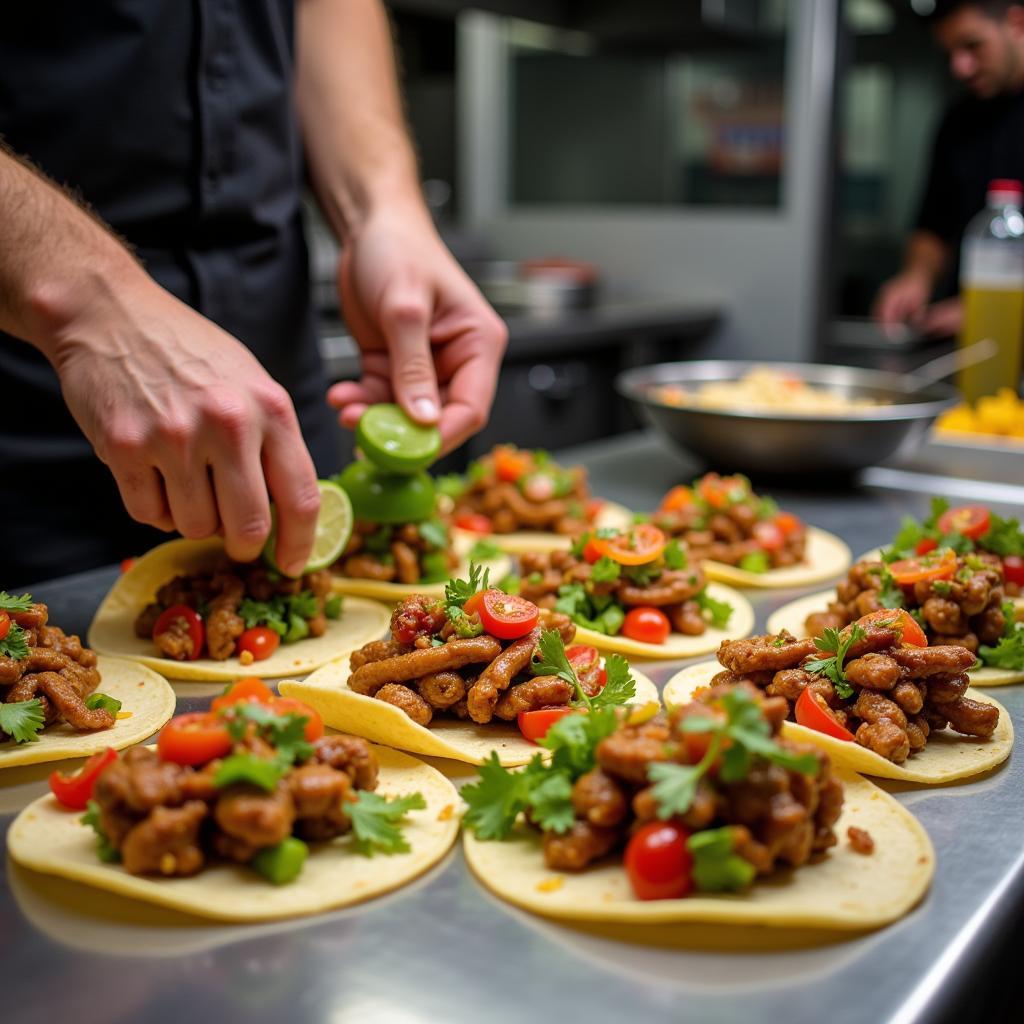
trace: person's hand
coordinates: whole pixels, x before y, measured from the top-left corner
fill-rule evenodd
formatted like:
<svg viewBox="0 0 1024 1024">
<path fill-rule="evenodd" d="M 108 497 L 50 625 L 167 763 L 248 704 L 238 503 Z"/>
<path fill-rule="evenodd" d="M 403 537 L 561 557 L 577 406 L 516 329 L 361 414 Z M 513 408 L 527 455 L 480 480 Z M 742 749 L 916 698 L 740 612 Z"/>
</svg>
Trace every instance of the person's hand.
<svg viewBox="0 0 1024 1024">
<path fill-rule="evenodd" d="M 964 314 L 963 303 L 961 297 L 953 297 L 938 302 L 928 307 L 912 320 L 913 326 L 923 334 L 933 337 L 945 337 L 958 335 L 962 327 Z"/>
<path fill-rule="evenodd" d="M 328 392 L 328 402 L 339 410 L 340 424 L 353 429 L 369 404 L 395 400 L 418 423 L 439 423 L 444 451 L 453 449 L 486 424 L 508 335 L 505 326 L 439 239 L 424 209 L 394 207 L 372 214 L 345 247 L 339 267 L 339 292 L 345 319 L 362 351 L 362 380 L 335 384 Z"/>
<path fill-rule="evenodd" d="M 885 283 L 880 290 L 876 299 L 873 311 L 873 315 L 883 327 L 892 327 L 910 321 L 924 310 L 931 296 L 932 285 L 925 275 L 912 272 L 903 272 Z"/>
<path fill-rule="evenodd" d="M 128 513 L 136 520 L 198 540 L 222 532 L 228 554 L 239 562 L 257 558 L 271 529 L 269 498 L 277 508 L 276 564 L 288 575 L 299 575 L 311 551 L 319 503 L 316 474 L 289 397 L 240 342 L 157 286 L 134 265 L 106 294 L 91 298 L 59 325 L 48 353 L 58 373 L 67 406 L 100 457 L 113 473 Z"/>
</svg>

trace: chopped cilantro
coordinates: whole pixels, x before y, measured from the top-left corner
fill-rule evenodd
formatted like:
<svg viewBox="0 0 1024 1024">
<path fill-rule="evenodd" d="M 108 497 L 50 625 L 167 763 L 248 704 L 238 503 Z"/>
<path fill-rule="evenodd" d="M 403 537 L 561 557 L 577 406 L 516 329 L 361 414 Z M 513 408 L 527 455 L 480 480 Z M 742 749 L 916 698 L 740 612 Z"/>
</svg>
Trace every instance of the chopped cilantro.
<svg viewBox="0 0 1024 1024">
<path fill-rule="evenodd" d="M 854 644 L 867 636 L 867 632 L 858 623 L 854 623 L 845 635 L 832 628 L 826 628 L 821 637 L 815 638 L 815 646 L 822 652 L 831 654 L 831 657 L 814 659 L 803 666 L 809 672 L 825 675 L 833 684 L 838 695 L 845 700 L 855 695 L 853 687 L 848 681 L 843 670 L 843 663 L 847 653 Z"/>
<path fill-rule="evenodd" d="M 770 562 L 767 553 L 763 551 L 749 552 L 741 557 L 738 568 L 751 572 L 760 574 L 767 572 L 770 568 Z"/>
<path fill-rule="evenodd" d="M 702 615 L 714 628 L 723 629 L 727 627 L 732 615 L 733 609 L 732 605 L 727 602 L 715 599 L 708 594 L 705 587 L 694 598 L 701 609 Z"/>
<path fill-rule="evenodd" d="M 86 812 L 79 819 L 80 823 L 93 829 L 97 839 L 97 854 L 100 860 L 105 863 L 118 863 L 121 859 L 120 852 L 113 846 L 101 824 L 101 815 L 100 806 L 96 800 L 90 799 L 87 803 Z"/>
<path fill-rule="evenodd" d="M 17 596 L 10 595 L 5 591 L 0 591 L 0 610 L 10 612 L 16 612 L 27 611 L 31 609 L 33 602 L 31 595 L 27 593 Z"/>
<path fill-rule="evenodd" d="M 359 791 L 356 801 L 345 808 L 352 822 L 354 845 L 356 851 L 365 856 L 371 856 L 376 852 L 391 854 L 408 852 L 411 848 L 404 836 L 400 826 L 410 811 L 426 809 L 426 801 L 418 792 L 389 799 L 375 792 Z"/>
<path fill-rule="evenodd" d="M 685 551 L 677 538 L 673 538 L 667 543 L 662 555 L 664 561 L 667 568 L 671 570 L 680 570 L 686 568 L 688 561 L 687 555 Z"/>
<path fill-rule="evenodd" d="M 688 839 L 687 846 L 693 858 L 692 872 L 696 888 L 701 891 L 733 891 L 745 888 L 752 882 L 756 874 L 755 868 L 748 861 L 734 853 L 734 834 L 730 826 L 696 832 Z"/>
<path fill-rule="evenodd" d="M 37 697 L 29 700 L 7 703 L 0 703 L 0 733 L 7 734 L 17 743 L 35 742 L 39 738 L 37 734 L 45 724 L 42 703 Z"/>
<path fill-rule="evenodd" d="M 617 562 L 606 556 L 602 556 L 598 561 L 593 564 L 591 571 L 590 579 L 596 583 L 610 583 L 618 580 L 621 573 L 621 566 Z"/>
<path fill-rule="evenodd" d="M 27 632 L 17 623 L 11 622 L 7 634 L 0 642 L 0 655 L 15 660 L 20 660 L 28 656 Z"/>
<path fill-rule="evenodd" d="M 469 552 L 468 558 L 473 562 L 480 562 L 492 560 L 496 558 L 501 554 L 501 550 L 497 544 L 493 541 L 488 539 L 481 539 L 474 542 Z"/>
<path fill-rule="evenodd" d="M 977 541 L 978 546 L 986 550 L 999 555 L 1004 558 L 1011 555 L 1024 556 L 1024 533 L 1017 519 L 1005 519 L 991 512 L 989 529 Z"/>
<path fill-rule="evenodd" d="M 269 792 L 273 791 L 288 768 L 275 760 L 269 760 L 245 753 L 237 753 L 229 756 L 222 761 L 214 776 L 213 783 L 215 787 L 222 788 L 239 783 L 250 784 Z"/>
<path fill-rule="evenodd" d="M 340 618 L 342 610 L 343 602 L 342 594 L 332 594 L 326 598 L 324 606 L 324 613 L 327 618 L 334 620 Z"/>
<path fill-rule="evenodd" d="M 448 546 L 449 539 L 447 529 L 443 523 L 438 520 L 428 520 L 418 524 L 417 529 L 422 540 L 432 549 L 443 550 Z"/>
</svg>

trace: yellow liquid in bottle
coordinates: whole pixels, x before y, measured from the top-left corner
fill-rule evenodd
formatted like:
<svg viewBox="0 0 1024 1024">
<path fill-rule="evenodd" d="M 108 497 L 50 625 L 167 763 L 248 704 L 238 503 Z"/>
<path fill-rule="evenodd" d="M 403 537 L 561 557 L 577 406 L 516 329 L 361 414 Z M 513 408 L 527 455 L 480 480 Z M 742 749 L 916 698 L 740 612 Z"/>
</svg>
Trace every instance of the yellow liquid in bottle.
<svg viewBox="0 0 1024 1024">
<path fill-rule="evenodd" d="M 959 347 L 963 348 L 990 337 L 997 342 L 998 352 L 990 358 L 959 372 L 956 383 L 966 401 L 973 401 L 982 396 L 995 394 L 1000 387 L 1011 387 L 1015 392 L 1019 389 L 1022 367 L 1022 347 L 1024 343 L 1024 288 L 981 288 L 968 286 L 963 290 L 964 322 L 958 340 Z"/>
</svg>

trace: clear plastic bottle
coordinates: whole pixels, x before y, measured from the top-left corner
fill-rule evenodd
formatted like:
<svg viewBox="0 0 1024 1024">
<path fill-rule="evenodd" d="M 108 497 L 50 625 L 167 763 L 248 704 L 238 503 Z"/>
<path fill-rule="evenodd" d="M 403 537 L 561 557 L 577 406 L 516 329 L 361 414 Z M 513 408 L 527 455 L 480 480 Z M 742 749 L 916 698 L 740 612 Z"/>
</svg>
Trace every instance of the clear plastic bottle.
<svg viewBox="0 0 1024 1024">
<path fill-rule="evenodd" d="M 990 182 L 985 208 L 972 219 L 965 232 L 962 246 L 960 285 L 964 308 L 964 319 L 958 342 L 963 348 L 989 337 L 998 343 L 998 352 L 994 357 L 961 371 L 956 381 L 966 400 L 973 401 L 984 395 L 995 394 L 1001 386 L 1019 390 L 1024 342 L 1024 215 L 1022 209 L 1024 186 L 1017 180 L 1001 179 Z"/>
</svg>

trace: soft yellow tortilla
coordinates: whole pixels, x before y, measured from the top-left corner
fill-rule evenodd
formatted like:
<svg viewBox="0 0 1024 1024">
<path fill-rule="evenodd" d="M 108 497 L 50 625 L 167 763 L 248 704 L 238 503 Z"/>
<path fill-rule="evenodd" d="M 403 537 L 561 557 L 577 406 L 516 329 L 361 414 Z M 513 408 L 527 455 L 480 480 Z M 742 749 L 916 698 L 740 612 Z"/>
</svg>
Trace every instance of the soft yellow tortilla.
<svg viewBox="0 0 1024 1024">
<path fill-rule="evenodd" d="M 739 592 L 719 584 L 708 583 L 707 593 L 716 600 L 729 602 L 734 609 L 727 629 L 717 629 L 709 625 L 703 634 L 696 636 L 688 636 L 675 632 L 670 633 L 664 644 L 650 644 L 631 639 L 620 635 L 610 636 L 578 626 L 574 642 L 590 644 L 604 651 L 620 653 L 624 655 L 650 659 L 681 659 L 704 654 L 717 649 L 723 640 L 739 639 L 747 636 L 752 632 L 755 620 L 752 606 Z"/>
<path fill-rule="evenodd" d="M 455 787 L 440 772 L 400 752 L 378 747 L 377 754 L 381 769 L 377 792 L 389 796 L 420 792 L 428 805 L 425 810 L 410 812 L 403 831 L 412 849 L 406 854 L 362 856 L 352 850 L 348 835 L 324 844 L 313 844 L 301 875 L 292 883 L 276 887 L 243 865 L 217 864 L 192 877 L 165 879 L 129 875 L 120 865 L 103 864 L 97 856 L 94 830 L 79 823 L 80 813 L 66 811 L 50 796 L 40 798 L 24 809 L 11 826 L 7 838 L 8 852 L 17 863 L 40 873 L 56 875 L 142 901 L 209 918 L 227 921 L 263 921 L 317 913 L 362 902 L 402 886 L 438 862 L 453 844 L 459 827 L 459 799 Z"/>
<path fill-rule="evenodd" d="M 988 696 L 969 688 L 965 695 L 972 699 L 999 707 L 1000 717 L 995 732 L 988 740 L 959 735 L 951 730 L 932 732 L 923 751 L 911 754 L 903 765 L 897 765 L 855 742 L 844 741 L 788 721 L 782 726 L 789 739 L 811 743 L 825 750 L 834 761 L 866 775 L 927 784 L 942 784 L 972 777 L 996 767 L 1008 758 L 1013 744 L 1013 726 L 1006 708 Z M 686 667 L 670 679 L 664 688 L 663 698 L 667 706 L 687 703 L 696 689 L 708 685 L 712 677 L 724 669 L 716 660 Z"/>
<path fill-rule="evenodd" d="M 467 862 L 479 880 L 501 898 L 539 914 L 557 918 L 637 924 L 665 922 L 696 922 L 793 928 L 811 926 L 833 929 L 862 929 L 878 927 L 902 917 L 922 899 L 934 875 L 935 857 L 930 838 L 916 819 L 891 796 L 847 768 L 837 765 L 834 771 L 845 787 L 843 812 L 835 828 L 839 842 L 820 861 L 758 879 L 749 890 L 739 893 L 699 893 L 682 899 L 641 901 L 634 896 L 619 853 L 579 873 L 554 872 L 544 865 L 540 833 L 522 823 L 509 841 L 482 841 L 465 832 L 464 849 Z M 851 825 L 867 830 L 875 841 L 875 852 L 865 856 L 852 850 L 846 832 Z"/>
<path fill-rule="evenodd" d="M 348 688 L 349 666 L 347 659 L 337 661 L 323 667 L 303 681 L 286 681 L 279 684 L 282 695 L 298 698 L 315 709 L 328 726 L 413 753 L 447 758 L 471 764 L 481 764 L 495 751 L 502 765 L 513 766 L 527 763 L 541 748 L 523 737 L 515 722 L 496 721 L 481 725 L 471 721 L 439 716 L 427 727 L 415 723 L 400 709 L 386 702 L 355 692 Z M 631 704 L 659 703 L 657 688 L 649 678 L 634 669 L 632 673 L 636 683 L 636 694 Z"/>
<path fill-rule="evenodd" d="M 558 550 L 568 550 L 572 544 L 572 537 L 544 531 L 517 531 L 505 534 L 476 534 L 453 527 L 453 537 L 479 539 L 484 536 L 508 554 L 517 555 L 536 552 L 546 553 Z M 633 525 L 633 513 L 622 505 L 612 502 L 605 502 L 598 512 L 593 524 L 593 529 L 608 529 L 625 530 Z"/>
<path fill-rule="evenodd" d="M 444 597 L 446 582 L 409 584 L 364 579 L 335 575 L 333 579 L 333 588 L 336 593 L 356 595 L 394 604 L 413 594 Z M 452 541 L 453 548 L 462 560 L 453 573 L 453 578 L 468 579 L 470 564 L 467 556 L 474 543 L 483 538 L 461 531 L 453 532 Z M 491 584 L 495 585 L 511 571 L 511 560 L 503 555 L 480 563 L 483 568 L 488 571 Z"/>
<path fill-rule="evenodd" d="M 772 614 L 767 621 L 768 633 L 779 633 L 784 628 L 800 639 L 808 635 L 804 622 L 811 613 L 825 611 L 830 603 L 836 599 L 836 591 L 830 590 L 807 596 L 785 605 Z M 972 685 L 983 687 L 993 687 L 1014 684 L 1024 681 L 1024 671 L 987 667 L 971 670 L 969 674 Z M 1018 610 L 1018 618 L 1024 617 L 1024 601 L 1017 597 L 1014 601 Z"/>
<path fill-rule="evenodd" d="M 10 741 L 0 744 L 0 769 L 66 759 L 86 757 L 110 747 L 120 750 L 144 740 L 160 729 L 174 714 L 176 700 L 174 692 L 167 680 L 149 668 L 132 661 L 100 656 L 97 665 L 102 678 L 97 690 L 122 702 L 121 713 L 129 716 L 117 720 L 110 729 L 87 732 L 80 732 L 64 722 L 46 727 L 40 732 L 38 741 L 22 744 Z"/>
<path fill-rule="evenodd" d="M 390 622 L 390 610 L 375 602 L 359 597 L 346 597 L 340 618 L 328 621 L 327 631 L 320 637 L 308 637 L 293 644 L 282 645 L 268 658 L 243 667 L 236 656 L 220 662 L 209 658 L 182 662 L 159 657 L 155 646 L 150 640 L 136 637 L 133 626 L 137 615 L 154 598 L 158 588 L 175 576 L 202 570 L 223 554 L 223 543 L 218 537 L 202 541 L 174 540 L 159 546 L 137 560 L 132 568 L 118 579 L 99 607 L 89 629 L 89 646 L 99 652 L 140 662 L 176 680 L 232 680 L 241 676 L 272 678 L 304 674 L 381 636 Z"/>
<path fill-rule="evenodd" d="M 844 573 L 851 565 L 851 553 L 849 548 L 839 537 L 815 527 L 808 527 L 806 533 L 805 559 L 803 563 L 789 567 L 772 569 L 762 573 L 756 573 L 723 563 L 711 560 L 703 561 L 702 566 L 708 578 L 743 587 L 778 589 L 805 586 L 834 578 Z"/>
</svg>

